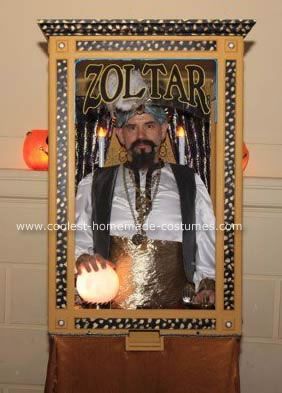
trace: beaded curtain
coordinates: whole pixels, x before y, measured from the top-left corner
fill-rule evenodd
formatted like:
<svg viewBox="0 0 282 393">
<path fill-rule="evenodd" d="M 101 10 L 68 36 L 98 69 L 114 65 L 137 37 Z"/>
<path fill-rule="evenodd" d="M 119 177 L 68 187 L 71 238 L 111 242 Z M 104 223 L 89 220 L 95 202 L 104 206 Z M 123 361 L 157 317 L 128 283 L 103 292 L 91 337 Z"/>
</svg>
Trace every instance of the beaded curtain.
<svg viewBox="0 0 282 393">
<path fill-rule="evenodd" d="M 180 125 L 184 128 L 186 144 L 185 145 L 185 164 L 192 168 L 201 178 L 209 191 L 210 189 L 210 154 L 211 150 L 210 143 L 210 121 L 208 116 L 204 116 L 192 111 L 168 110 L 168 132 L 170 141 L 176 162 L 179 162 L 178 151 L 178 140 L 176 132 L 178 126 Z M 103 106 L 96 110 L 91 110 L 85 115 L 82 110 L 84 97 L 77 97 L 76 98 L 76 187 L 81 179 L 93 171 L 98 165 L 99 159 L 98 138 L 97 131 L 100 126 L 107 129 L 107 134 L 105 148 L 105 157 L 107 157 L 107 152 L 113 131 L 113 125 L 108 111 Z"/>
</svg>

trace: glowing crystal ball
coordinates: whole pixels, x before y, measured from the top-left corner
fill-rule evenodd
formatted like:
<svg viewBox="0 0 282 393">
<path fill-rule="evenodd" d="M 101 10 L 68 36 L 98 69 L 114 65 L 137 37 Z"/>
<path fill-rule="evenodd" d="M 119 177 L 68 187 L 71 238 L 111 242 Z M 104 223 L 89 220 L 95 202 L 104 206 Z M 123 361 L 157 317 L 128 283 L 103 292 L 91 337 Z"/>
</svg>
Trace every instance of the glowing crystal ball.
<svg viewBox="0 0 282 393">
<path fill-rule="evenodd" d="M 119 280 L 118 276 L 115 271 L 112 267 L 108 265 L 104 270 L 98 261 L 97 263 L 99 270 L 95 271 L 91 266 L 91 272 L 87 272 L 86 268 L 81 268 L 82 272 L 78 275 L 76 284 L 77 290 L 82 299 L 87 302 L 92 303 L 106 303 L 110 301 L 115 298 L 118 292 L 119 288 Z"/>
</svg>

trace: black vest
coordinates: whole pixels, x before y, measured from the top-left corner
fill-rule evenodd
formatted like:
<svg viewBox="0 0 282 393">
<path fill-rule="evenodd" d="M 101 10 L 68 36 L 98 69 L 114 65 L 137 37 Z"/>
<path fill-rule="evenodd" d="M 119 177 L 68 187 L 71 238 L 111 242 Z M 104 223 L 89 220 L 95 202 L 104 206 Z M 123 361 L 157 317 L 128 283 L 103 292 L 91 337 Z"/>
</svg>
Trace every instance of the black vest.
<svg viewBox="0 0 282 393">
<path fill-rule="evenodd" d="M 110 243 L 110 234 L 107 226 L 110 222 L 111 210 L 115 184 L 119 166 L 114 166 L 103 168 L 97 168 L 94 173 L 92 187 L 92 222 L 97 224 L 93 231 L 94 252 L 102 255 L 105 259 L 109 259 Z M 182 241 L 184 269 L 188 280 L 192 282 L 195 269 L 196 241 L 196 234 L 193 224 L 195 224 L 195 203 L 196 189 L 194 172 L 190 167 L 174 164 L 170 164 L 175 177 L 179 192 L 180 200 L 183 229 L 183 237 Z"/>
</svg>

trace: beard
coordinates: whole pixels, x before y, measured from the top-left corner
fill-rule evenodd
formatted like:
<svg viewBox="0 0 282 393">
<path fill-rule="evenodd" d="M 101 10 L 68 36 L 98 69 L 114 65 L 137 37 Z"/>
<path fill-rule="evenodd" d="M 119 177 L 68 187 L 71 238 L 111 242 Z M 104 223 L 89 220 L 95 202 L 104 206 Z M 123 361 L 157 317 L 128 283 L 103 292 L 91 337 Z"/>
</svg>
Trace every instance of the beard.
<svg viewBox="0 0 282 393">
<path fill-rule="evenodd" d="M 155 160 L 156 154 L 155 148 L 157 145 L 153 142 L 151 140 L 143 139 L 138 139 L 134 142 L 133 142 L 129 149 L 131 153 L 132 157 L 132 167 L 138 170 L 140 169 L 144 169 L 148 168 L 153 165 Z M 151 151 L 147 152 L 146 152 L 144 148 L 140 148 L 140 151 L 136 151 L 136 149 L 135 149 L 139 144 L 143 144 L 151 147 Z"/>
</svg>

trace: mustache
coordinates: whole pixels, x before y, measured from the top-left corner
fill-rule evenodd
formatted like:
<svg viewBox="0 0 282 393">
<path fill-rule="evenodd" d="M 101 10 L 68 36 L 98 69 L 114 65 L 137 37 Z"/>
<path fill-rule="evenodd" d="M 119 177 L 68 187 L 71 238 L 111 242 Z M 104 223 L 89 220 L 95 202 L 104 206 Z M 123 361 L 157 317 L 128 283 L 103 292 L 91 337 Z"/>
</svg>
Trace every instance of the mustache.
<svg viewBox="0 0 282 393">
<path fill-rule="evenodd" d="M 146 139 L 138 139 L 132 143 L 130 147 L 130 149 L 131 151 L 140 144 L 142 144 L 150 146 L 152 149 L 152 150 L 157 146 L 153 141 Z"/>
</svg>

